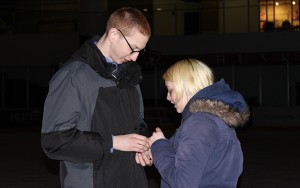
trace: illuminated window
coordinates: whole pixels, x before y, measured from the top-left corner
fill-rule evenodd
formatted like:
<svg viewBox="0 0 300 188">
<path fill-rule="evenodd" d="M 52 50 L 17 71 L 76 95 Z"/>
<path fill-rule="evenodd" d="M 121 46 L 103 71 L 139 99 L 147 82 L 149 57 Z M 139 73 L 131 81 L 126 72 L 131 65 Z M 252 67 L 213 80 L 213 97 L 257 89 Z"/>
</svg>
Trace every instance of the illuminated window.
<svg viewBox="0 0 300 188">
<path fill-rule="evenodd" d="M 292 30 L 299 31 L 299 0 L 261 0 L 260 3 L 260 31 L 265 31 L 286 30 Z"/>
</svg>

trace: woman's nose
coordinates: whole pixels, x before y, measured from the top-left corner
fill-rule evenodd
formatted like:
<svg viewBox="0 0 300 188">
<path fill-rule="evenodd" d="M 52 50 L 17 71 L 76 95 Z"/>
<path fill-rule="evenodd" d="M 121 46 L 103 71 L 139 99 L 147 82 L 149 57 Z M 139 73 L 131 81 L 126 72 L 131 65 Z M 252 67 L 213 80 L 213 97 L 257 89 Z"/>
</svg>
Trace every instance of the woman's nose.
<svg viewBox="0 0 300 188">
<path fill-rule="evenodd" d="M 167 100 L 171 102 L 171 98 L 168 92 L 167 96 Z"/>
</svg>

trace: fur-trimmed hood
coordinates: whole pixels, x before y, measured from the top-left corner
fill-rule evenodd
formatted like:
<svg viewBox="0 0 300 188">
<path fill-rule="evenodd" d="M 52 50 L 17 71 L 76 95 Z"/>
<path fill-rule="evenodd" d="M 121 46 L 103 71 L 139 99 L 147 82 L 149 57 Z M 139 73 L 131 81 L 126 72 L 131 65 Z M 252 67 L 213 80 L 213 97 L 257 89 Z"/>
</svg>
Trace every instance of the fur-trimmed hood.
<svg viewBox="0 0 300 188">
<path fill-rule="evenodd" d="M 244 125 L 248 120 L 249 118 L 249 112 L 248 107 L 242 112 L 237 111 L 232 108 L 221 101 L 211 100 L 195 100 L 190 106 L 189 110 L 191 113 L 202 112 L 206 112 L 216 116 L 220 118 L 224 121 L 231 127 L 236 127 Z"/>
<path fill-rule="evenodd" d="M 191 113 L 202 112 L 206 112 L 216 116 L 220 118 L 226 122 L 230 127 L 236 127 L 243 126 L 248 120 L 250 115 L 249 108 L 241 94 L 237 92 L 230 89 L 229 85 L 225 83 L 225 82 L 222 78 L 220 81 L 213 84 L 201 90 L 193 96 L 186 106 L 182 114 L 183 118 L 188 116 Z"/>
</svg>

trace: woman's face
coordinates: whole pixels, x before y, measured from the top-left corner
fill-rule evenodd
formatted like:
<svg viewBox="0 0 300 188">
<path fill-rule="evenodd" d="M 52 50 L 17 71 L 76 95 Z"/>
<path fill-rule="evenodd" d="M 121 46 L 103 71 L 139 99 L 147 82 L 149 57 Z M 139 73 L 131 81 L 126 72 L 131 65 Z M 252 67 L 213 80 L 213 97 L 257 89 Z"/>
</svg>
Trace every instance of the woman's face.
<svg viewBox="0 0 300 188">
<path fill-rule="evenodd" d="M 168 91 L 167 94 L 167 100 L 172 104 L 174 104 L 174 106 L 176 109 L 178 113 L 182 113 L 182 112 L 188 101 L 188 98 L 184 92 L 184 94 L 182 98 L 177 102 L 176 101 L 176 93 L 174 89 L 174 83 L 169 81 L 165 81 L 165 85 L 166 85 Z"/>
</svg>

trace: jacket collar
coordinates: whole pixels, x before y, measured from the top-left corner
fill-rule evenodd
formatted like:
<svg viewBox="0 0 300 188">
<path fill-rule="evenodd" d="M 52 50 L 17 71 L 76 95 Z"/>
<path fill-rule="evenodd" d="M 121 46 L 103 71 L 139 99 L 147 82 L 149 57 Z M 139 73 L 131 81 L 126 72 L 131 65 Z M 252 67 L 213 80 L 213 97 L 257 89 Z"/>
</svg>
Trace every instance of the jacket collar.
<svg viewBox="0 0 300 188">
<path fill-rule="evenodd" d="M 118 72 L 117 76 L 113 73 L 116 69 L 115 65 L 111 63 L 107 63 L 105 57 L 94 43 L 100 40 L 100 36 L 94 36 L 91 40 L 87 40 L 81 47 L 81 48 L 74 53 L 71 57 L 71 61 L 76 60 L 80 60 L 87 64 L 92 68 L 102 77 L 115 80 L 116 83 L 119 88 L 130 88 L 135 86 L 141 82 L 143 78 L 141 72 L 141 68 L 138 63 L 134 62 L 128 62 L 118 65 Z"/>
<path fill-rule="evenodd" d="M 222 78 L 221 80 L 207 87 L 202 89 L 191 98 L 183 110 L 182 115 L 183 120 L 187 118 L 191 113 L 202 112 L 206 112 L 219 117 L 225 121 L 229 126 L 236 127 L 244 124 L 248 120 L 249 116 L 249 109 L 244 99 L 241 94 L 237 92 L 230 89 L 229 85 L 225 83 L 225 82 Z"/>
</svg>

